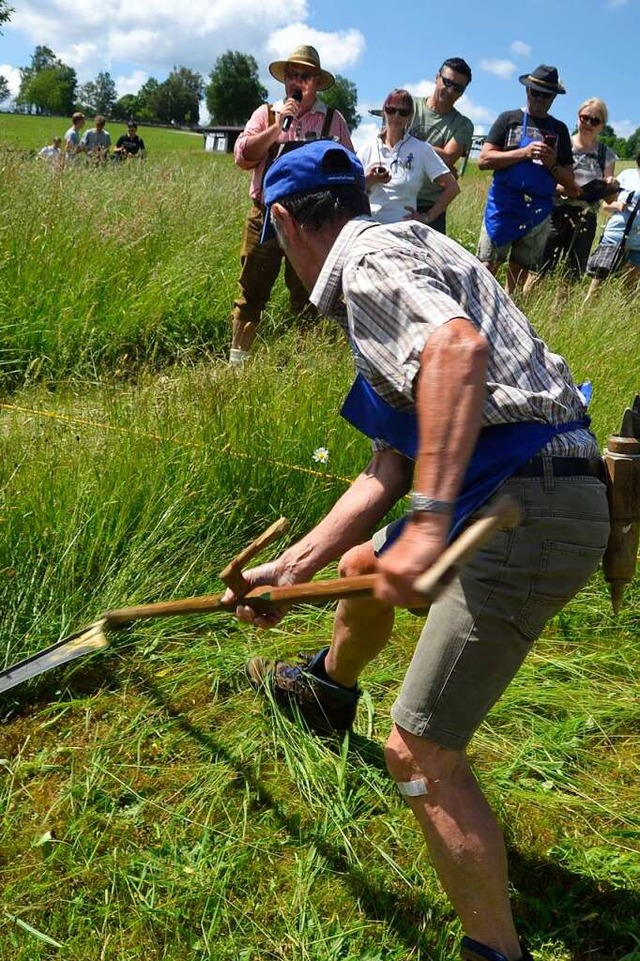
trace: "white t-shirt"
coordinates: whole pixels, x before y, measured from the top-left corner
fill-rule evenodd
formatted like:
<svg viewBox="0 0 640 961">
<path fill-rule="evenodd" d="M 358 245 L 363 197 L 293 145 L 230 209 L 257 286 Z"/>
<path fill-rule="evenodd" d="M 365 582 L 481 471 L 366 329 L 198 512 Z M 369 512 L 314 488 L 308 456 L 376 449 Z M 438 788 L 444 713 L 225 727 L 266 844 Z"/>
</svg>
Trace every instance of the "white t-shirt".
<svg viewBox="0 0 640 961">
<path fill-rule="evenodd" d="M 431 145 L 408 134 L 392 148 L 387 147 L 379 136 L 358 151 L 358 155 L 366 172 L 373 165 L 383 165 L 389 169 L 392 179 L 386 184 L 376 184 L 371 188 L 369 196 L 372 216 L 381 223 L 398 222 L 408 216 L 409 212 L 406 207 L 416 208 L 417 195 L 425 179 L 432 181 L 451 171 L 435 151 Z"/>
<path fill-rule="evenodd" d="M 617 201 L 622 201 L 631 205 L 626 207 L 624 213 L 620 212 L 613 213 L 605 225 L 604 238 L 611 243 L 621 243 L 625 226 L 632 212 L 634 206 L 640 197 L 640 169 L 636 167 L 626 168 L 617 175 L 618 182 L 623 189 L 617 196 Z M 640 250 L 640 208 L 634 219 L 632 227 L 626 242 L 628 248 L 632 250 Z"/>
</svg>

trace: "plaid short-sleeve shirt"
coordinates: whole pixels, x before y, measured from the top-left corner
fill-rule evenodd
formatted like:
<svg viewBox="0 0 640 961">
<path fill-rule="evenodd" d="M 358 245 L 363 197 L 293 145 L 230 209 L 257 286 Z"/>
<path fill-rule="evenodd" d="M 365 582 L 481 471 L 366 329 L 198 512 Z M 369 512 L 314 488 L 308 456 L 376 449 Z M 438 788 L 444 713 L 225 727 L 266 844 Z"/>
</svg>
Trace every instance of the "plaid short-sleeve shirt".
<svg viewBox="0 0 640 961">
<path fill-rule="evenodd" d="M 483 426 L 533 421 L 559 425 L 585 417 L 585 401 L 574 383 L 565 360 L 550 350 L 486 268 L 453 240 L 415 221 L 383 225 L 361 216 L 349 222 L 339 234 L 325 262 L 310 298 L 323 315 L 336 317 L 346 328 L 357 368 L 386 401 L 400 410 L 414 407 L 413 389 L 423 349 L 432 331 L 454 318 L 466 318 L 485 336 L 489 349 L 486 396 L 482 419 Z M 596 440 L 588 429 L 581 428 L 555 437 L 544 450 L 556 455 L 592 457 L 598 454 Z"/>
</svg>

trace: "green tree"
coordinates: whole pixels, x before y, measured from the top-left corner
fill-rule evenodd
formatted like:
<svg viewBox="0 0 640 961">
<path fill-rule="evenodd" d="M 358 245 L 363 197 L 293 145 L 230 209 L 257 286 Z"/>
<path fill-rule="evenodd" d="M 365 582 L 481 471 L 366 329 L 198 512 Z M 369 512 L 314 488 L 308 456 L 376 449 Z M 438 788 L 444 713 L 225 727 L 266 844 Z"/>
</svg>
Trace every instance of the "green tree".
<svg viewBox="0 0 640 961">
<path fill-rule="evenodd" d="M 48 46 L 37 46 L 32 56 L 30 66 L 20 69 L 21 77 L 19 92 L 16 100 L 17 104 L 41 114 L 67 114 L 73 111 L 76 97 L 77 78 L 75 70 L 59 59 Z"/>
<path fill-rule="evenodd" d="M 635 159 L 635 158 L 640 150 L 640 127 L 638 127 L 630 137 L 626 140 L 627 150 L 627 157 Z"/>
<path fill-rule="evenodd" d="M 154 111 L 154 104 L 156 95 L 160 85 L 159 81 L 155 77 L 150 77 L 143 85 L 138 92 L 136 96 L 139 104 L 139 108 L 137 114 L 137 119 L 148 120 L 148 121 L 157 120 L 158 118 Z"/>
<path fill-rule="evenodd" d="M 0 102 L 7 100 L 10 96 L 10 89 L 8 80 L 2 75 L 0 75 Z"/>
<path fill-rule="evenodd" d="M 625 159 L 629 156 L 627 146 L 627 139 L 620 137 L 615 137 L 613 142 L 612 147 L 618 158 Z"/>
<path fill-rule="evenodd" d="M 84 84 L 78 91 L 78 97 L 86 112 L 90 114 L 102 114 L 106 116 L 111 116 L 116 99 L 116 85 L 109 72 L 100 72 L 95 79 Z"/>
<path fill-rule="evenodd" d="M 358 97 L 356 85 L 337 73 L 335 80 L 335 84 L 327 90 L 320 93 L 319 97 L 324 103 L 337 109 L 343 116 L 350 130 L 352 130 L 360 124 L 362 118 L 357 112 L 357 103 Z"/>
<path fill-rule="evenodd" d="M 199 120 L 199 107 L 203 92 L 203 79 L 201 75 L 183 66 L 173 68 L 166 80 L 158 86 L 157 90 L 149 98 L 149 104 L 155 115 L 161 122 L 168 123 L 172 122 L 197 124 Z"/>
<path fill-rule="evenodd" d="M 260 82 L 258 64 L 254 57 L 237 51 L 228 51 L 217 59 L 209 76 L 210 81 L 205 90 L 206 104 L 212 119 L 218 124 L 229 125 L 242 125 L 256 108 L 267 99 L 268 91 Z"/>
<path fill-rule="evenodd" d="M 114 104 L 110 115 L 115 119 L 125 121 L 131 118 L 135 119 L 139 119 L 143 110 L 142 103 L 139 95 L 127 94 L 119 98 Z"/>
<path fill-rule="evenodd" d="M 0 24 L 4 23 L 10 20 L 11 13 L 14 12 L 13 8 L 9 7 L 5 0 L 0 0 Z"/>
</svg>

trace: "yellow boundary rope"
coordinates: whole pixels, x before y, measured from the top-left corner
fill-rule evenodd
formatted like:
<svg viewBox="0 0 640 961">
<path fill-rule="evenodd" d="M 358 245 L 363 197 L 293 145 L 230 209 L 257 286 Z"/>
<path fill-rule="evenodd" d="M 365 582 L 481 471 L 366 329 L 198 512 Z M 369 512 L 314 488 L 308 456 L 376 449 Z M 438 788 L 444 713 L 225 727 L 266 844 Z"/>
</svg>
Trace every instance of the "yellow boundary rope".
<svg viewBox="0 0 640 961">
<path fill-rule="evenodd" d="M 0 409 L 16 413 L 21 413 L 39 417 L 53 419 L 74 426 L 82 426 L 97 430 L 138 436 L 148 440 L 153 440 L 159 442 L 169 442 L 187 448 L 205 449 L 205 445 L 197 442 L 183 442 L 177 441 L 173 438 L 167 438 L 157 434 L 132 430 L 128 428 L 92 421 L 77 417 L 72 417 L 48 410 L 27 408 L 12 404 L 0 403 Z M 299 472 L 329 480 L 333 480 L 348 484 L 352 484 L 352 479 L 333 474 L 275 460 L 270 460 L 273 465 L 295 472 Z M 228 444 L 219 449 L 219 453 L 240 459 L 251 460 L 250 454 L 232 450 Z"/>
</svg>

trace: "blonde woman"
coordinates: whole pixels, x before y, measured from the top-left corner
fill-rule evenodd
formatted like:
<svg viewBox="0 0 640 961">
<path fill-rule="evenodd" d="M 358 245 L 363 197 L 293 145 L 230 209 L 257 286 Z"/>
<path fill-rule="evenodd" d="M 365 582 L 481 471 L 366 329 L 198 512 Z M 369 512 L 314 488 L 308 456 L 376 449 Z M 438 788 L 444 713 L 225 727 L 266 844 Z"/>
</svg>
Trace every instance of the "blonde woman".
<svg viewBox="0 0 640 961">
<path fill-rule="evenodd" d="M 431 145 L 416 138 L 409 133 L 414 111 L 413 98 L 407 90 L 396 88 L 387 95 L 383 108 L 384 125 L 381 133 L 357 152 L 365 171 L 365 183 L 370 202 L 372 216 L 381 223 L 390 223 L 404 220 L 415 219 L 427 224 L 439 217 L 461 189 L 446 163 L 441 159 Z M 420 214 L 417 210 L 417 195 L 426 179 L 438 184 L 443 192 L 428 213 Z"/>
<path fill-rule="evenodd" d="M 584 275 L 587 261 L 596 231 L 598 209 L 600 201 L 589 202 L 579 196 L 570 198 L 564 194 L 562 186 L 558 184 L 551 219 L 551 224 L 542 261 L 544 273 L 549 272 L 563 259 L 565 273 L 570 280 L 577 280 Z M 604 180 L 616 187 L 617 183 L 614 178 L 615 154 L 610 148 L 599 142 L 599 137 L 608 119 L 608 110 L 605 102 L 598 98 L 589 98 L 579 106 L 577 120 L 577 131 L 572 137 L 575 183 L 581 188 L 593 179 Z"/>
</svg>

